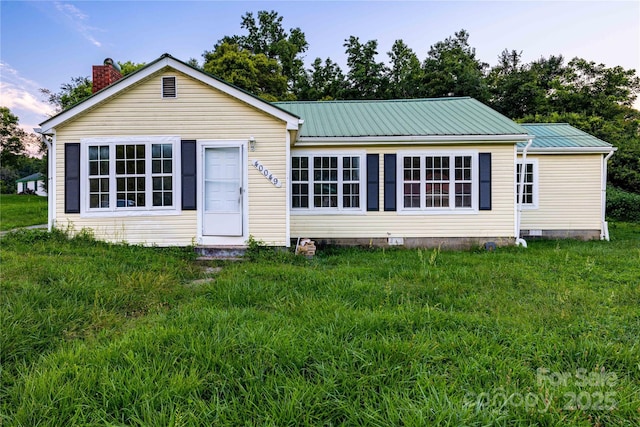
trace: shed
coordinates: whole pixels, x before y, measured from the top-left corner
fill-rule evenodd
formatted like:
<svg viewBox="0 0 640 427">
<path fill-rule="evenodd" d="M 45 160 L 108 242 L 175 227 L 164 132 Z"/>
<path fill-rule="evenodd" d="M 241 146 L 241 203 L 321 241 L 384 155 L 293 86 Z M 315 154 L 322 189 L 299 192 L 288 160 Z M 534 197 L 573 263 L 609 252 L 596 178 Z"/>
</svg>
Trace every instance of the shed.
<svg viewBox="0 0 640 427">
<path fill-rule="evenodd" d="M 17 180 L 16 179 L 17 191 L 18 194 L 26 193 L 32 191 L 39 196 L 47 196 L 47 193 L 45 183 L 46 178 L 43 174 L 38 172 L 22 178 Z"/>
</svg>

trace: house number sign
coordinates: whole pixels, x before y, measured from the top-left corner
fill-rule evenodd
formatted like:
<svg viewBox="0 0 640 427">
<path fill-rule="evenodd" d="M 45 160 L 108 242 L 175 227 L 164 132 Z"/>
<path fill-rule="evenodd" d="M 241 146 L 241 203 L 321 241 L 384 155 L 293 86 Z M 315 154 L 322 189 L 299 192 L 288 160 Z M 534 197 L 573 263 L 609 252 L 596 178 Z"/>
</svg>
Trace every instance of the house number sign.
<svg viewBox="0 0 640 427">
<path fill-rule="evenodd" d="M 252 164 L 262 175 L 272 183 L 275 187 L 280 188 L 282 185 L 281 181 L 272 174 L 260 161 L 256 160 L 254 160 Z"/>
</svg>

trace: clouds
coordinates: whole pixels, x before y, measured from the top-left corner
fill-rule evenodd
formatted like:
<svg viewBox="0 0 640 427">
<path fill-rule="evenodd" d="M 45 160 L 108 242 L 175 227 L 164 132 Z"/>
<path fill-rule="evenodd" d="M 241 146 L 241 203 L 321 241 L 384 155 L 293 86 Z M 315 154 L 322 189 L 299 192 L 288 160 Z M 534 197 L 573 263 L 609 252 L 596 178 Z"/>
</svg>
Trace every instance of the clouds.
<svg viewBox="0 0 640 427">
<path fill-rule="evenodd" d="M 72 4 L 56 1 L 54 5 L 56 9 L 64 18 L 71 27 L 85 38 L 85 39 L 98 48 L 102 47 L 102 43 L 94 37 L 93 33 L 101 31 L 99 28 L 93 27 L 88 24 L 89 16 Z"/>
<path fill-rule="evenodd" d="M 51 88 L 57 85 L 50 75 L 51 71 L 45 58 L 49 56 L 65 58 L 64 62 L 70 62 L 69 58 L 76 58 L 78 51 L 93 52 L 106 48 L 103 38 L 106 32 L 96 25 L 96 17 L 101 18 L 95 11 L 96 4 L 90 7 L 88 3 L 78 3 L 62 0 L 51 2 L 8 2 L 7 6 L 3 5 L 2 27 L 3 53 L 0 63 L 0 105 L 8 107 L 19 119 L 20 127 L 29 132 L 40 123 L 56 112 L 39 89 L 44 87 Z M 26 32 L 23 25 L 19 25 L 17 17 L 31 15 L 35 25 Z M 81 43 L 73 45 L 72 38 L 76 39 Z M 56 49 L 64 45 L 64 53 Z M 7 18 L 6 13 L 13 16 Z M 36 46 L 31 45 L 35 40 Z"/>
<path fill-rule="evenodd" d="M 0 61 L 0 73 L 2 76 L 0 83 L 0 104 L 9 108 L 16 115 L 20 118 L 21 127 L 30 133 L 33 127 L 50 115 L 54 113 L 53 107 L 40 99 L 40 93 L 38 83 L 23 77 L 13 68 L 9 64 Z"/>
</svg>

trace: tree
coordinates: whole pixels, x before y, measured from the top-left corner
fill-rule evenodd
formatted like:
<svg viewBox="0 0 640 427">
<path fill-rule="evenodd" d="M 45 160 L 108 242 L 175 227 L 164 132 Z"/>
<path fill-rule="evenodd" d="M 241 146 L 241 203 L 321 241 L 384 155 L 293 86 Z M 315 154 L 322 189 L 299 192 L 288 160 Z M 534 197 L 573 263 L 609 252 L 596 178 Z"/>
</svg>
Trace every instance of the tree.
<svg viewBox="0 0 640 427">
<path fill-rule="evenodd" d="M 11 193 L 15 192 L 15 180 L 40 170 L 42 160 L 31 158 L 25 155 L 25 141 L 37 138 L 33 134 L 29 134 L 18 126 L 19 119 L 6 107 L 0 107 L 0 112 L 2 120 L 0 131 L 0 190 L 4 193 Z"/>
<path fill-rule="evenodd" d="M 297 89 L 297 98 L 303 100 L 329 100 L 342 98 L 347 87 L 345 77 L 339 66 L 328 57 L 324 62 L 320 58 L 316 58 L 309 69 L 305 81 L 306 85 Z"/>
<path fill-rule="evenodd" d="M 285 31 L 282 24 L 283 18 L 275 11 L 267 11 L 263 10 L 258 12 L 256 18 L 251 11 L 242 16 L 241 27 L 249 33 L 241 36 L 226 36 L 217 43 L 213 51 L 220 45 L 225 43 L 239 46 L 241 50 L 246 50 L 255 55 L 264 54 L 267 58 L 276 60 L 281 68 L 281 73 L 286 79 L 288 90 L 293 89 L 304 76 L 304 63 L 301 55 L 309 48 L 305 35 L 300 28 L 291 28 L 289 32 Z"/>
<path fill-rule="evenodd" d="M 390 58 L 391 66 L 388 71 L 389 90 L 388 97 L 404 99 L 409 98 L 416 98 L 422 96 L 422 90 L 421 85 L 423 78 L 423 71 L 419 59 L 412 49 L 410 48 L 400 39 L 395 41 L 390 52 L 388 54 Z"/>
<path fill-rule="evenodd" d="M 490 95 L 489 103 L 495 109 L 505 115 L 514 119 L 521 118 L 529 114 L 533 114 L 544 109 L 548 88 L 543 87 L 540 83 L 539 75 L 535 71 L 530 64 L 523 64 L 521 60 L 522 53 L 515 50 L 509 51 L 505 49 L 499 57 L 499 64 L 492 68 L 487 78 Z"/>
<path fill-rule="evenodd" d="M 134 72 L 142 68 L 147 64 L 145 63 L 135 63 L 131 61 L 123 62 L 118 61 L 118 64 L 120 68 L 121 72 L 122 75 L 125 76 Z"/>
<path fill-rule="evenodd" d="M 25 148 L 23 140 L 26 135 L 25 131 L 18 127 L 18 117 L 11 113 L 10 109 L 6 107 L 0 107 L 0 112 L 2 116 L 2 120 L 0 132 L 0 164 L 7 166 L 14 165 L 17 157 L 23 153 Z"/>
<path fill-rule="evenodd" d="M 190 58 L 187 62 L 188 65 L 194 68 L 198 69 L 202 69 L 202 68 L 199 64 L 198 60 L 195 58 Z"/>
<path fill-rule="evenodd" d="M 40 91 L 44 96 L 48 103 L 55 107 L 55 113 L 63 111 L 89 97 L 93 94 L 92 89 L 92 80 L 87 76 L 79 76 L 77 77 L 72 77 L 70 82 L 62 84 L 59 92 L 55 93 L 49 89 L 41 88 Z M 123 76 L 130 74 L 145 66 L 145 63 L 135 63 L 130 60 L 125 62 L 118 62 Z"/>
<path fill-rule="evenodd" d="M 48 89 L 40 88 L 40 92 L 45 96 L 48 103 L 55 107 L 56 113 L 64 110 L 78 103 L 92 95 L 92 80 L 87 76 L 81 76 L 77 77 L 72 77 L 70 82 L 62 84 L 59 92 L 55 93 Z"/>
<path fill-rule="evenodd" d="M 548 59 L 542 58 L 527 65 L 515 67 L 513 58 L 503 62 L 492 70 L 492 106 L 512 118 L 523 122 L 565 122 L 616 146 L 618 150 L 612 158 L 609 173 L 609 182 L 615 186 L 631 192 L 640 193 L 640 112 L 631 107 L 640 92 L 640 80 L 633 70 L 626 70 L 621 67 L 608 68 L 576 57 L 565 65 L 562 56 L 552 56 Z M 525 90 L 536 95 L 529 98 L 518 98 Z"/>
<path fill-rule="evenodd" d="M 488 100 L 489 94 L 485 79 L 485 71 L 489 65 L 476 59 L 475 48 L 469 47 L 469 34 L 462 28 L 454 37 L 450 37 L 431 46 L 423 66 L 424 73 L 423 84 L 427 96 L 435 97 L 446 96 L 471 96 L 483 102 Z"/>
<path fill-rule="evenodd" d="M 619 149 L 612 158 L 608 176 L 608 182 L 614 186 L 630 192 L 640 194 L 640 138 L 633 138 L 625 141 L 618 140 L 616 144 Z"/>
<path fill-rule="evenodd" d="M 347 77 L 349 88 L 346 96 L 351 99 L 374 99 L 384 97 L 387 84 L 386 73 L 387 67 L 381 62 L 377 62 L 375 58 L 377 54 L 377 40 L 370 40 L 365 43 L 360 43 L 359 37 L 351 36 L 345 42 L 343 46 L 346 48 L 348 70 Z"/>
<path fill-rule="evenodd" d="M 212 74 L 230 83 L 255 94 L 268 101 L 285 100 L 290 98 L 287 92 L 287 79 L 282 75 L 279 63 L 263 54 L 253 54 L 246 50 L 241 49 L 237 44 L 230 44 L 225 42 L 215 47 L 215 51 L 207 52 L 203 55 L 205 60 L 203 70 Z"/>
<path fill-rule="evenodd" d="M 574 58 L 568 64 L 563 75 L 562 85 L 558 89 L 556 98 L 557 110 L 579 112 L 589 115 L 595 115 L 607 118 L 614 118 L 625 111 L 627 107 L 631 107 L 636 99 L 640 90 L 640 79 L 635 74 L 635 70 L 625 70 L 620 66 L 608 68 L 603 64 L 597 64 L 580 58 Z"/>
</svg>

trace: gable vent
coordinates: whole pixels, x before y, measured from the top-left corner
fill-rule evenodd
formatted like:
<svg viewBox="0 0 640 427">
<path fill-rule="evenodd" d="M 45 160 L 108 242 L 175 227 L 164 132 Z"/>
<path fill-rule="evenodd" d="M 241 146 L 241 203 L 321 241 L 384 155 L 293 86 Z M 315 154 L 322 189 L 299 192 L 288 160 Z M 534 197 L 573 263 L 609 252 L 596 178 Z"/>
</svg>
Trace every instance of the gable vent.
<svg viewBox="0 0 640 427">
<path fill-rule="evenodd" d="M 176 77 L 162 77 L 162 98 L 177 98 L 176 83 Z"/>
</svg>

